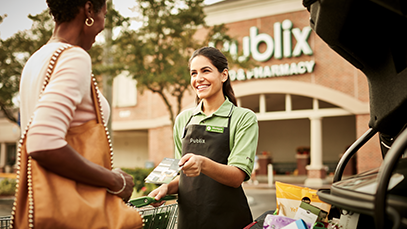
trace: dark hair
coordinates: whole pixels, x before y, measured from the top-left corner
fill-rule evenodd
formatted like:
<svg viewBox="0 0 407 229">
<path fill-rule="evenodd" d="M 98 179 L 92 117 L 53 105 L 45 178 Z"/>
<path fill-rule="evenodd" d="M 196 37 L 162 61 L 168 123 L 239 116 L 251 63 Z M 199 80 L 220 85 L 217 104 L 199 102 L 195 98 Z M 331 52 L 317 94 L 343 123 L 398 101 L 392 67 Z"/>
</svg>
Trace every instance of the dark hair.
<svg viewBox="0 0 407 229">
<path fill-rule="evenodd" d="M 220 73 L 225 69 L 229 69 L 228 66 L 228 61 L 224 54 L 219 50 L 217 48 L 211 47 L 202 47 L 202 48 L 195 50 L 190 59 L 189 58 L 189 62 L 188 66 L 190 67 L 190 64 L 193 59 L 198 56 L 203 56 L 209 59 L 212 65 L 214 65 Z M 231 86 L 231 81 L 228 73 L 227 80 L 223 83 L 222 90 L 224 95 L 228 97 L 231 102 L 236 106 L 237 106 L 237 102 L 234 93 L 233 89 Z M 200 98 L 197 97 L 197 105 L 200 101 Z"/>
<path fill-rule="evenodd" d="M 79 8 L 85 5 L 86 2 L 90 1 L 93 5 L 93 9 L 97 14 L 102 8 L 106 2 L 106 0 L 46 0 L 48 6 L 50 10 L 50 14 L 52 15 L 56 23 L 68 22 L 74 19 L 79 12 Z"/>
</svg>

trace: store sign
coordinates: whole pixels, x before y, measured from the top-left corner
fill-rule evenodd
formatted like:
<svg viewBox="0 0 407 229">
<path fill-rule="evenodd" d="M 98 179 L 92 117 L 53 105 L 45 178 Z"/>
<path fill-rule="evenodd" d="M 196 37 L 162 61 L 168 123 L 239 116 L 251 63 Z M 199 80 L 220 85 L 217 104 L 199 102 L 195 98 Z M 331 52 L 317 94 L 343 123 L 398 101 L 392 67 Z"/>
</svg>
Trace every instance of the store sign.
<svg viewBox="0 0 407 229">
<path fill-rule="evenodd" d="M 296 63 L 290 63 L 275 65 L 261 67 L 257 67 L 250 70 L 238 69 L 237 71 L 233 70 L 230 70 L 229 73 L 230 78 L 232 81 L 237 80 L 246 80 L 254 78 L 256 79 L 261 78 L 268 78 L 273 77 L 286 76 L 302 74 L 309 73 L 313 72 L 315 64 L 315 61 L 311 60 L 312 61 L 303 61 Z"/>
<path fill-rule="evenodd" d="M 302 54 L 310 56 L 314 54 L 308 42 L 308 39 L 311 33 L 311 27 L 307 26 L 302 29 L 298 28 L 293 28 L 293 24 L 290 20 L 286 19 L 282 23 L 278 22 L 274 23 L 273 27 L 274 31 L 274 37 L 272 37 L 268 34 L 259 32 L 257 27 L 250 27 L 250 36 L 243 37 L 243 55 L 238 57 L 238 47 L 237 43 L 223 43 L 223 51 L 228 51 L 231 55 L 236 57 L 238 61 L 243 61 L 250 57 L 259 62 L 264 62 L 268 61 L 273 57 L 276 59 L 288 58 L 301 56 Z M 238 69 L 237 71 L 233 70 L 230 70 L 230 76 L 231 80 L 246 80 L 254 78 L 264 78 L 294 75 L 309 73 L 313 72 L 315 64 L 315 61 L 311 60 L 312 61 L 303 61 L 296 63 L 289 63 L 259 67 L 250 70 Z M 259 49 L 260 44 L 266 44 L 266 49 L 261 53 Z M 297 41 L 294 48 L 292 46 L 292 37 Z"/>
</svg>

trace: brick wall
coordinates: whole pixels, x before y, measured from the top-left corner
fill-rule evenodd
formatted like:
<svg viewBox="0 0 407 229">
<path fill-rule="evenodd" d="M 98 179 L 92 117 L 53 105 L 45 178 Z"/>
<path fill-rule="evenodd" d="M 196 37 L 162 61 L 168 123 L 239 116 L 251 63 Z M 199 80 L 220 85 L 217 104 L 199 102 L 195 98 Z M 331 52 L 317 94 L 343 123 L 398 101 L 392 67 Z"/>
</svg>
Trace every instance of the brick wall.
<svg viewBox="0 0 407 229">
<path fill-rule="evenodd" d="M 377 134 L 369 140 L 357 153 L 357 172 L 360 173 L 380 166 L 382 161 L 382 157 L 380 149 L 379 138 Z M 357 133 L 357 137 L 362 136 L 368 129 L 368 123 L 370 119 L 370 115 L 357 115 L 356 118 Z"/>
<path fill-rule="evenodd" d="M 153 161 L 156 167 L 158 165 L 161 160 L 165 157 L 174 157 L 174 147 L 172 133 L 172 128 L 169 126 L 166 126 L 162 127 L 149 129 L 148 134 L 149 141 L 148 145 L 149 151 L 149 161 Z"/>
</svg>

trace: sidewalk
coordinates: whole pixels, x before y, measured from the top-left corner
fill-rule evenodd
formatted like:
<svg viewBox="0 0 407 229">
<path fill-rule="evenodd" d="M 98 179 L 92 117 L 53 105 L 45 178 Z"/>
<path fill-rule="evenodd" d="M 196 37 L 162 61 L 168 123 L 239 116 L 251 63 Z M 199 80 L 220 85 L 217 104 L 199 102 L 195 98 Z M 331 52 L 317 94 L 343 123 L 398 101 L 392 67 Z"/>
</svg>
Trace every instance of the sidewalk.
<svg viewBox="0 0 407 229">
<path fill-rule="evenodd" d="M 243 187 L 245 188 L 252 189 L 250 188 L 259 189 L 275 189 L 275 184 L 273 183 L 277 181 L 279 182 L 291 184 L 305 187 L 304 183 L 308 176 L 304 175 L 274 175 L 273 178 L 273 182 L 271 185 L 268 183 L 268 179 L 267 175 L 257 175 L 257 180 L 260 182 L 256 185 L 248 182 L 244 182 Z M 331 184 L 332 184 L 333 176 L 327 176 L 326 180 L 327 184 L 320 187 L 311 187 L 309 188 L 318 189 L 323 189 L 330 188 Z"/>
</svg>

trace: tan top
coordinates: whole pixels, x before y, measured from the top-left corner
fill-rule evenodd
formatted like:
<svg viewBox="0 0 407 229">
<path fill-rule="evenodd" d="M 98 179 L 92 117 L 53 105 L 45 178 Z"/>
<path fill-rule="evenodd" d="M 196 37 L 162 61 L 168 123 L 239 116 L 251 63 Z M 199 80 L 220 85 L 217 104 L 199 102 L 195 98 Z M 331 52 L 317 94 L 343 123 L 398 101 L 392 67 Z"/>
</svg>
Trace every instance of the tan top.
<svg viewBox="0 0 407 229">
<path fill-rule="evenodd" d="M 39 96 L 44 80 L 51 56 L 63 43 L 51 43 L 43 46 L 30 57 L 23 70 L 20 83 L 20 106 L 21 128 L 24 131 L 31 116 L 34 114 L 34 118 L 27 135 L 27 153 L 36 151 L 54 149 L 60 148 L 66 145 L 65 136 L 70 126 L 77 126 L 96 118 L 92 99 L 91 98 L 91 59 L 88 53 L 80 47 L 74 47 L 63 52 L 55 66 L 51 79 L 39 101 Z M 102 107 L 104 112 L 105 120 L 109 118 L 110 109 L 106 99 L 102 95 Z"/>
</svg>

